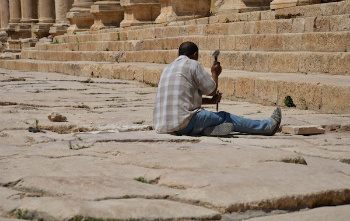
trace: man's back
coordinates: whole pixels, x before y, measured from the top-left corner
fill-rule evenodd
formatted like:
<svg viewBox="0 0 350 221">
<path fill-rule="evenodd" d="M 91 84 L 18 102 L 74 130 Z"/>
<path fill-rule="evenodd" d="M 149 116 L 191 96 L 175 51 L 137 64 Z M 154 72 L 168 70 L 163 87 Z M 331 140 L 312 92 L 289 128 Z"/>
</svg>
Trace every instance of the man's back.
<svg viewBox="0 0 350 221">
<path fill-rule="evenodd" d="M 156 96 L 155 107 L 153 115 L 153 122 L 155 129 L 158 133 L 167 133 L 180 130 L 188 124 L 194 114 L 200 109 L 202 102 L 202 94 L 210 94 L 215 89 L 216 85 L 211 77 L 196 60 L 191 59 L 183 55 L 176 59 L 164 69 L 158 87 L 158 91 Z"/>
</svg>

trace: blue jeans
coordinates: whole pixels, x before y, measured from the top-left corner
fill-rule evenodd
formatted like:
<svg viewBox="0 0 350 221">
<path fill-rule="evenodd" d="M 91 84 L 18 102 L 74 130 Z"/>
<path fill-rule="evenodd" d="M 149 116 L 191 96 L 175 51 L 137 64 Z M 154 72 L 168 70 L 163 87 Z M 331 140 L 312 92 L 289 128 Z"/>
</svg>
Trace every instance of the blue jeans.
<svg viewBox="0 0 350 221">
<path fill-rule="evenodd" d="M 195 114 L 192 118 L 190 122 L 186 127 L 181 130 L 176 132 L 179 135 L 198 135 L 207 127 L 215 126 L 224 123 L 232 123 L 234 126 L 234 132 L 238 132 L 250 134 L 261 135 L 266 135 L 270 133 L 274 130 L 274 121 L 270 118 L 262 120 L 253 120 L 237 116 L 224 111 L 218 112 L 213 112 L 205 110 L 201 110 Z"/>
</svg>

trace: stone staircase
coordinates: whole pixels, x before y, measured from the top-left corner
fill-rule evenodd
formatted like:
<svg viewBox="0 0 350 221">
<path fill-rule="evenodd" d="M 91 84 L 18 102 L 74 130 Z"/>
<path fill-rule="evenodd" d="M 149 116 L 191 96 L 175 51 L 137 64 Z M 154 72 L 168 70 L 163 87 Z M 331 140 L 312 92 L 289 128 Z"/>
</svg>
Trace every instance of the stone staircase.
<svg viewBox="0 0 350 221">
<path fill-rule="evenodd" d="M 84 32 L 71 35 L 56 36 L 51 44 L 39 43 L 33 48 L 23 49 L 20 60 L 0 60 L 0 67 L 8 69 L 20 70 L 54 72 L 92 77 L 103 77 L 136 80 L 156 85 L 163 68 L 177 57 L 177 48 L 183 41 L 193 41 L 200 47 L 200 62 L 209 69 L 213 61 L 212 54 L 214 50 L 221 49 L 219 59 L 223 68 L 219 88 L 227 99 L 242 100 L 269 105 L 284 105 L 285 97 L 290 96 L 297 108 L 315 110 L 326 113 L 350 113 L 350 0 L 345 1 L 280 9 L 272 11 L 249 12 L 214 16 L 198 19 L 171 23 L 167 25 L 151 25 L 128 28 L 108 29 L 97 32 Z"/>
</svg>

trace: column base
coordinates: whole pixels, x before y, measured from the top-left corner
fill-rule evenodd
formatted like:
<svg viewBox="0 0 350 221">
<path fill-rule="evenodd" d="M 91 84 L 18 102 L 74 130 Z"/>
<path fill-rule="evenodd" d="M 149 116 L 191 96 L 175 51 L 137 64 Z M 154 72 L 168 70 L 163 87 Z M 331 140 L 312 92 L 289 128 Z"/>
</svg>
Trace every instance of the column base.
<svg viewBox="0 0 350 221">
<path fill-rule="evenodd" d="M 54 23 L 42 24 L 39 23 L 35 25 L 33 29 L 33 32 L 36 37 L 41 38 L 49 36 L 50 33 L 49 32 L 50 29 L 53 24 Z"/>
<path fill-rule="evenodd" d="M 270 6 L 271 10 L 274 10 L 284 8 L 292 7 L 297 5 L 297 0 L 275 0 L 271 2 Z"/>
<path fill-rule="evenodd" d="M 19 34 L 19 38 L 21 39 L 22 38 L 31 38 L 32 36 L 32 24 L 28 23 L 30 24 L 18 24 L 16 27 L 15 31 Z"/>
<path fill-rule="evenodd" d="M 238 13 L 255 11 L 268 10 L 270 7 L 270 0 L 231 0 L 229 1 L 225 1 L 225 2 L 219 9 L 218 14 L 223 14 Z"/>
<path fill-rule="evenodd" d="M 156 22 L 157 23 L 167 23 L 175 21 L 187 20 L 205 17 L 209 16 L 210 14 L 211 1 L 209 0 L 194 0 L 190 1 L 186 0 L 160 0 L 161 10 L 161 14 L 157 17 Z"/>
<path fill-rule="evenodd" d="M 121 7 L 119 3 L 114 3 L 113 1 L 113 4 L 108 2 L 96 2 L 99 4 L 92 5 L 91 8 L 91 14 L 93 14 L 94 18 L 94 23 L 91 27 L 91 30 L 95 30 L 94 31 L 102 29 L 120 27 L 120 24 L 124 17 L 124 11 L 122 7 Z"/>
<path fill-rule="evenodd" d="M 124 9 L 125 9 L 124 14 L 124 20 L 120 23 L 120 27 L 140 26 L 143 25 L 153 24 L 155 23 L 155 19 L 160 15 L 160 4 L 158 3 L 149 3 L 145 4 L 141 3 L 129 4 L 123 5 Z"/>
<path fill-rule="evenodd" d="M 54 36 L 62 35 L 66 33 L 67 33 L 67 28 L 68 30 L 69 26 L 68 24 L 54 24 L 54 25 L 50 27 L 49 33 L 53 36 L 56 37 Z"/>
<path fill-rule="evenodd" d="M 8 39 L 8 35 L 5 31 L 1 31 L 0 34 L 0 42 L 4 44 L 5 43 L 6 43 Z"/>
<path fill-rule="evenodd" d="M 94 18 L 90 11 L 82 11 L 80 12 L 68 12 L 67 14 L 67 18 L 70 22 L 71 26 L 67 29 L 67 33 L 72 34 L 75 32 L 88 31 L 94 22 Z"/>
</svg>

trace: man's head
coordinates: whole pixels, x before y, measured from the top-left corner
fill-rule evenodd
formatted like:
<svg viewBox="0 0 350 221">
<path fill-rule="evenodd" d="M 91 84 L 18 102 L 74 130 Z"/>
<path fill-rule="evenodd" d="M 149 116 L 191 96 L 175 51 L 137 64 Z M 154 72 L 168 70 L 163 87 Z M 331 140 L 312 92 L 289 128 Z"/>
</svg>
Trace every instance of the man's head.
<svg viewBox="0 0 350 221">
<path fill-rule="evenodd" d="M 192 42 L 185 42 L 181 44 L 179 48 L 179 56 L 184 55 L 190 58 L 191 59 L 198 60 L 198 49 L 197 45 Z"/>
</svg>

